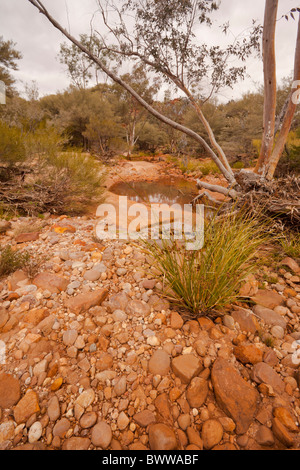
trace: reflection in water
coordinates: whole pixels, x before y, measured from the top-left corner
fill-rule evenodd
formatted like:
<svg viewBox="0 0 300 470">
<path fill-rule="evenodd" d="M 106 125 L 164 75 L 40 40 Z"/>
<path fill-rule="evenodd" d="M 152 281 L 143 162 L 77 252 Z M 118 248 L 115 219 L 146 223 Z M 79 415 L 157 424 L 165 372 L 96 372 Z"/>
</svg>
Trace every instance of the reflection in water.
<svg viewBox="0 0 300 470">
<path fill-rule="evenodd" d="M 166 177 L 154 182 L 144 181 L 139 181 L 127 183 L 128 182 L 121 182 L 114 185 L 110 190 L 112 192 L 120 196 L 127 196 L 130 200 L 141 203 L 162 203 L 171 205 L 176 203 L 182 205 L 189 204 L 194 197 L 199 193 L 194 182 L 187 181 L 181 178 L 168 178 Z"/>
</svg>

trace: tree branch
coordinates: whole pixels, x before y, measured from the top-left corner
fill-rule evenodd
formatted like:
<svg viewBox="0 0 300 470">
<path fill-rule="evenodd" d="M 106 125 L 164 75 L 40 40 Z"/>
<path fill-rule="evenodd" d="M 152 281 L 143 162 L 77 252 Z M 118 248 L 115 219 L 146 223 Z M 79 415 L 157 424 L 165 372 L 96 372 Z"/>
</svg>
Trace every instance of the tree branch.
<svg viewBox="0 0 300 470">
<path fill-rule="evenodd" d="M 120 78 L 116 73 L 111 70 L 86 47 L 82 44 L 74 37 L 53 18 L 39 0 L 28 0 L 31 4 L 37 8 L 50 22 L 57 29 L 83 52 L 93 61 L 98 65 L 100 69 L 114 81 L 120 85 L 125 89 L 151 114 L 162 122 L 187 135 L 202 145 L 210 157 L 216 164 L 226 179 L 230 184 L 235 185 L 236 181 L 233 174 L 228 171 L 213 150 L 201 136 L 192 130 L 170 119 L 163 115 L 150 105 L 129 85 Z"/>
</svg>

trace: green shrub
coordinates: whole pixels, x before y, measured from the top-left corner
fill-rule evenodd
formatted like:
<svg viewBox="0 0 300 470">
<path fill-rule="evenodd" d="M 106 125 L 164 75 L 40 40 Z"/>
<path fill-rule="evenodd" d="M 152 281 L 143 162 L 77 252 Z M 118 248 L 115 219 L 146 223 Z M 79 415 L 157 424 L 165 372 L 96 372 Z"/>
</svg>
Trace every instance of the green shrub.
<svg viewBox="0 0 300 470">
<path fill-rule="evenodd" d="M 0 249 L 0 277 L 11 274 L 17 270 L 22 268 L 29 262 L 30 256 L 28 252 L 14 251 L 10 245 L 8 245 Z"/>
<path fill-rule="evenodd" d="M 22 140 L 22 136 L 21 131 L 17 128 L 8 126 L 5 122 L 0 121 L 0 162 L 12 165 L 18 162 L 24 161 L 26 157 L 25 147 Z"/>
<path fill-rule="evenodd" d="M 255 255 L 265 238 L 262 225 L 254 218 L 240 213 L 223 218 L 216 217 L 205 224 L 204 245 L 202 249 L 197 251 L 187 251 L 185 247 L 171 240 L 161 240 L 161 243 L 146 243 L 149 251 L 155 259 L 157 266 L 167 282 L 167 287 L 172 293 L 171 297 L 174 302 L 187 309 L 196 317 L 208 314 L 216 309 L 220 313 L 221 308 L 228 304 L 236 301 L 239 297 L 239 290 L 241 283 L 250 272 L 254 269 L 256 264 Z"/>
</svg>

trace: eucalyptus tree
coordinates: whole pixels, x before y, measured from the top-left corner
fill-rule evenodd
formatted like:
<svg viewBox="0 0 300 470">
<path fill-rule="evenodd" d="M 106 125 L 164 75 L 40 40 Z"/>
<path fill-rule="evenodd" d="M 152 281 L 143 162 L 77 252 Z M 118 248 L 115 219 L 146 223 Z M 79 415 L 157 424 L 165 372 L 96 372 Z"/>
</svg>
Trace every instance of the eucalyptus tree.
<svg viewBox="0 0 300 470">
<path fill-rule="evenodd" d="M 96 0 L 101 22 L 101 34 L 99 26 L 92 31 L 100 36 L 102 44 L 102 52 L 111 54 L 121 64 L 128 61 L 143 64 L 146 70 L 155 74 L 186 97 L 206 131 L 206 138 L 187 126 L 169 118 L 146 100 L 109 65 L 100 56 L 96 56 L 91 48 L 69 33 L 49 12 L 41 0 L 27 0 L 33 5 L 74 45 L 92 61 L 112 80 L 120 85 L 136 99 L 139 104 L 160 121 L 185 134 L 203 147 L 208 155 L 217 165 L 229 184 L 229 189 L 219 188 L 226 195 L 236 196 L 235 186 L 240 190 L 236 177 L 230 166 L 224 151 L 218 142 L 203 110 L 203 104 L 224 87 L 232 87 L 246 74 L 246 60 L 251 54 L 260 52 L 261 34 L 263 30 L 263 56 L 265 83 L 265 97 L 263 143 L 264 148 L 255 171 L 261 180 L 272 179 L 276 166 L 281 155 L 287 137 L 297 104 L 294 98 L 300 87 L 300 30 L 299 26 L 295 50 L 294 87 L 291 91 L 274 149 L 270 152 L 274 142 L 276 98 L 276 62 L 274 54 L 278 4 L 278 0 L 265 0 L 265 15 L 263 27 L 254 22 L 246 32 L 234 38 L 232 42 L 228 41 L 230 28 L 229 23 L 222 24 L 219 30 L 227 37 L 227 45 L 210 45 L 200 39 L 205 36 L 207 29 L 215 26 L 214 16 L 218 9 L 220 2 L 205 0 L 126 0 L 121 2 L 116 0 Z M 203 182 L 199 182 L 200 187 L 216 190 Z M 294 16 L 299 9 L 293 9 L 290 13 Z"/>
</svg>

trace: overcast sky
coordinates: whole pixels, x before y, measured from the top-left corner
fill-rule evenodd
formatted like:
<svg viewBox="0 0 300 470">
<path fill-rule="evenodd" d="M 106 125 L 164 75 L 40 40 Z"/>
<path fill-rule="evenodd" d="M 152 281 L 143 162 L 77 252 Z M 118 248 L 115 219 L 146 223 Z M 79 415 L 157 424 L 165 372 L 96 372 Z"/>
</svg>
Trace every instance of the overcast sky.
<svg viewBox="0 0 300 470">
<path fill-rule="evenodd" d="M 0 0 L 0 34 L 5 40 L 12 39 L 16 44 L 16 48 L 23 53 L 23 58 L 19 63 L 19 71 L 14 73 L 19 91 L 23 92 L 25 83 L 37 82 L 41 96 L 62 91 L 71 84 L 64 68 L 57 59 L 61 43 L 65 41 L 61 33 L 52 26 L 45 17 L 38 12 L 27 0 Z M 97 8 L 95 0 L 44 0 L 45 5 L 53 16 L 75 36 L 90 31 L 90 21 Z M 223 23 L 229 19 L 232 32 L 237 34 L 249 27 L 253 18 L 263 23 L 264 7 L 264 0 L 222 0 L 221 7 L 218 13 L 218 22 Z M 283 20 L 277 22 L 277 38 L 276 42 L 277 54 L 277 75 L 279 81 L 290 74 L 293 68 L 294 54 L 297 24 L 291 20 L 287 22 Z M 263 84 L 263 70 L 261 61 L 251 58 L 247 63 L 247 69 L 250 76 L 246 81 L 236 86 L 234 90 L 226 90 L 222 95 L 222 100 L 237 98 L 249 90 L 255 90 L 256 84 Z M 299 6 L 297 0 L 280 0 L 279 17 L 294 7 Z M 210 41 L 213 37 L 204 39 Z"/>
</svg>

